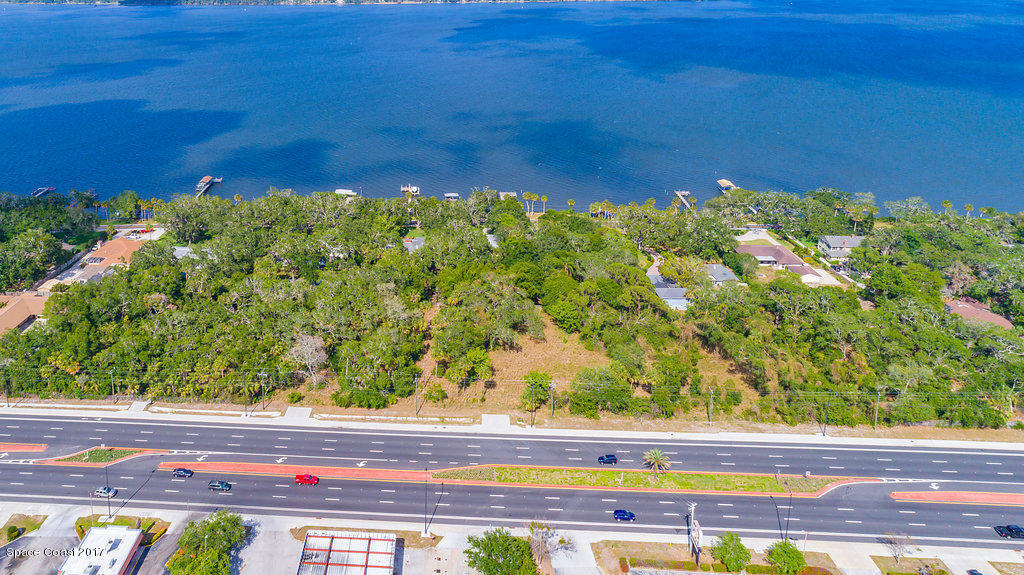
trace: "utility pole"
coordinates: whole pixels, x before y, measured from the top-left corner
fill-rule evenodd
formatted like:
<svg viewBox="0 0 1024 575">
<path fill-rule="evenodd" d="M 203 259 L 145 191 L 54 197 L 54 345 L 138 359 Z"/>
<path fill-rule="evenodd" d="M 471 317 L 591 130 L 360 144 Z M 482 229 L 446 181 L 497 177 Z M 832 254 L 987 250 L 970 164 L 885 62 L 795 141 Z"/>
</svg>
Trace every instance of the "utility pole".
<svg viewBox="0 0 1024 575">
<path fill-rule="evenodd" d="M 265 397 L 265 379 L 267 375 L 265 372 L 261 372 L 258 374 L 260 378 L 261 394 L 261 406 L 263 410 L 266 407 L 262 404 Z"/>
<path fill-rule="evenodd" d="M 112 366 L 108 373 L 110 379 L 111 395 L 116 403 L 116 392 L 114 380 L 113 375 L 114 370 Z"/>
<path fill-rule="evenodd" d="M 714 397 L 714 389 L 710 389 L 709 403 L 708 410 L 708 421 L 710 427 L 712 420 L 713 405 Z"/>
<path fill-rule="evenodd" d="M 877 430 L 878 410 L 882 392 L 879 390 L 877 395 L 877 399 L 875 403 L 874 410 L 874 419 L 873 428 Z"/>
<path fill-rule="evenodd" d="M 697 506 L 697 502 L 689 502 L 688 505 L 689 510 L 688 521 L 688 536 L 690 545 L 694 558 L 694 563 L 700 564 L 700 547 L 695 530 L 699 529 L 699 525 L 696 521 L 695 516 L 695 510 Z"/>
<path fill-rule="evenodd" d="M 554 382 L 552 382 L 549 387 L 549 401 L 551 408 L 551 417 L 553 421 L 555 414 L 555 395 L 554 393 L 555 389 Z"/>
<path fill-rule="evenodd" d="M 423 534 L 424 536 L 428 535 L 428 472 L 428 468 L 424 468 L 424 523 Z"/>
</svg>

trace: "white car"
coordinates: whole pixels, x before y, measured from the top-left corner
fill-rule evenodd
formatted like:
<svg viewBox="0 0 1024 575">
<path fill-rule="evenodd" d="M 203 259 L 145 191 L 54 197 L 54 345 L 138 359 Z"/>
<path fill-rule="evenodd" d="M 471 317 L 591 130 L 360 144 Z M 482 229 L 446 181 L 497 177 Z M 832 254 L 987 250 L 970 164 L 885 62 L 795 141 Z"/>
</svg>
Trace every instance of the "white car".
<svg viewBox="0 0 1024 575">
<path fill-rule="evenodd" d="M 108 486 L 104 486 L 95 490 L 92 495 L 96 497 L 113 498 L 117 493 L 117 489 Z"/>
</svg>

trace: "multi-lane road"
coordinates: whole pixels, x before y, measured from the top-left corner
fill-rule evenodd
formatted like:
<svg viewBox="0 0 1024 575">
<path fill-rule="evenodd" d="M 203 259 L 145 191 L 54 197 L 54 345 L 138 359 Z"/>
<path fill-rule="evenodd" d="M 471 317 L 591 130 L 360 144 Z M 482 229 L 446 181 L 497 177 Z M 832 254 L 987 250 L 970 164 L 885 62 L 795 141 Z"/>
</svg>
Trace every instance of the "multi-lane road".
<svg viewBox="0 0 1024 575">
<path fill-rule="evenodd" d="M 778 442 L 621 439 L 391 430 L 363 431 L 253 423 L 194 423 L 142 420 L 0 414 L 0 443 L 47 443 L 46 457 L 101 445 L 169 450 L 171 454 L 130 459 L 102 469 L 34 464 L 41 455 L 11 452 L 0 456 L 0 499 L 107 505 L 88 493 L 107 482 L 120 491 L 110 505 L 209 509 L 224 507 L 259 514 L 280 514 L 475 525 L 523 525 L 536 519 L 563 528 L 684 533 L 688 502 L 697 502 L 697 517 L 709 534 L 730 530 L 753 536 L 871 541 L 888 532 L 906 533 L 918 541 L 944 545 L 1024 547 L 996 536 L 992 525 L 1024 522 L 1024 508 L 985 505 L 897 502 L 888 495 L 894 491 L 949 491 L 1024 492 L 1024 450 L 975 449 Z M 479 465 L 488 463 L 581 467 L 595 467 L 598 455 L 615 452 L 622 468 L 640 468 L 643 451 L 657 446 L 673 459 L 673 470 L 830 475 L 879 478 L 884 481 L 842 486 L 817 499 L 778 496 L 672 494 L 639 492 L 427 484 L 408 482 L 323 479 L 318 486 L 297 486 L 286 476 L 198 473 L 190 479 L 176 479 L 157 465 L 162 461 L 243 461 L 305 465 L 418 470 Z M 623 507 L 637 513 L 636 524 L 615 524 L 610 512 Z M 205 487 L 209 479 L 226 479 L 234 485 L 229 493 L 213 493 Z"/>
</svg>

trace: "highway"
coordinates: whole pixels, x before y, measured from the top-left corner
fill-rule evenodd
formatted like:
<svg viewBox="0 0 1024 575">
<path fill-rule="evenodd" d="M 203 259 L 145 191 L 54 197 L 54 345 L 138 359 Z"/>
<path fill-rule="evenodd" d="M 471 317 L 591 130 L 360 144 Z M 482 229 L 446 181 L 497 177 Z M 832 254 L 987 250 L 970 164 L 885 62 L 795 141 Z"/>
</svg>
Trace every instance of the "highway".
<svg viewBox="0 0 1024 575">
<path fill-rule="evenodd" d="M 1009 542 L 994 535 L 992 525 L 1024 522 L 1024 510 L 1006 506 L 895 502 L 888 494 L 893 491 L 947 490 L 1024 492 L 1021 452 L 980 449 L 955 449 L 679 440 L 647 441 L 399 431 L 358 431 L 251 423 L 219 424 L 0 414 L 0 443 L 48 443 L 46 455 L 10 452 L 0 458 L 0 500 L 94 503 L 105 512 L 106 501 L 88 497 L 92 490 L 108 482 L 120 491 L 110 505 L 201 509 L 228 508 L 251 513 L 340 517 L 449 524 L 521 526 L 535 520 L 570 529 L 685 533 L 687 502 L 697 502 L 697 517 L 710 535 L 729 529 L 749 536 L 873 541 L 887 532 L 906 533 L 920 543 L 1024 548 L 1024 542 Z M 693 471 L 814 474 L 881 478 L 885 481 L 842 486 L 818 499 L 776 496 L 674 494 L 596 490 L 422 484 L 414 482 L 323 479 L 318 486 L 294 486 L 290 477 L 205 473 L 179 480 L 156 466 L 162 461 L 237 461 L 417 470 L 476 465 L 487 463 L 595 467 L 598 454 L 617 453 L 622 468 L 641 469 L 641 452 L 658 447 L 674 460 L 673 469 Z M 171 450 L 171 454 L 130 459 L 102 469 L 31 464 L 30 460 L 101 445 Z M 622 508 L 636 512 L 636 524 L 616 524 L 610 511 Z M 227 493 L 213 493 L 205 486 L 210 479 L 227 479 L 234 487 Z"/>
</svg>

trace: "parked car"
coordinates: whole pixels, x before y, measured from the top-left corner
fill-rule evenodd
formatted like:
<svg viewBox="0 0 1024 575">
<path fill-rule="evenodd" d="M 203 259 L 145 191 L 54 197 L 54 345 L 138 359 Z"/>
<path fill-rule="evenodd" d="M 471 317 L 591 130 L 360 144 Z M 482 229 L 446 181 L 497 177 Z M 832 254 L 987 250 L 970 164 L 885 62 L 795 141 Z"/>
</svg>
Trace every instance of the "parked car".
<svg viewBox="0 0 1024 575">
<path fill-rule="evenodd" d="M 301 474 L 295 476 L 294 483 L 302 485 L 318 485 L 319 479 L 317 476 L 309 474 Z"/>
<path fill-rule="evenodd" d="M 598 462 L 603 465 L 613 465 L 618 463 L 617 455 L 613 454 L 608 454 L 606 455 L 602 455 L 597 458 Z"/>
<path fill-rule="evenodd" d="M 93 496 L 98 497 L 111 498 L 117 495 L 117 489 L 113 488 L 109 486 L 104 486 L 93 491 Z"/>
<path fill-rule="evenodd" d="M 613 511 L 613 516 L 616 521 L 625 522 L 631 522 L 635 521 L 636 517 L 634 513 L 630 511 L 621 509 Z"/>
<path fill-rule="evenodd" d="M 231 488 L 231 484 L 226 481 L 220 480 L 214 480 L 209 482 L 208 486 L 210 490 L 219 491 L 229 491 Z"/>
<path fill-rule="evenodd" d="M 975 569 L 969 569 L 967 572 L 968 575 L 983 575 L 979 570 Z"/>
<path fill-rule="evenodd" d="M 184 468 L 177 468 L 172 471 L 172 477 L 180 477 L 185 478 L 192 477 L 194 473 L 192 470 Z"/>
</svg>

